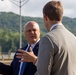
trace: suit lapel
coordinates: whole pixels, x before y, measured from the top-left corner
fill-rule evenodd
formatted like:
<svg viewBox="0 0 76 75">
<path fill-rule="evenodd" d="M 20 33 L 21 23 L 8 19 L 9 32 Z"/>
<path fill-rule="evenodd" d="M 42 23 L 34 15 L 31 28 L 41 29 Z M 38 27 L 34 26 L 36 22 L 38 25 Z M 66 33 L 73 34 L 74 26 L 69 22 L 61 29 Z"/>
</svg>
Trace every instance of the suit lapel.
<svg viewBox="0 0 76 75">
<path fill-rule="evenodd" d="M 38 42 L 34 48 L 33 51 L 36 56 L 38 55 L 38 54 L 39 42 Z M 30 63 L 26 62 L 25 70 L 25 72 Z"/>
<path fill-rule="evenodd" d="M 36 56 L 38 55 L 39 43 L 39 41 L 34 48 L 33 51 Z"/>
</svg>

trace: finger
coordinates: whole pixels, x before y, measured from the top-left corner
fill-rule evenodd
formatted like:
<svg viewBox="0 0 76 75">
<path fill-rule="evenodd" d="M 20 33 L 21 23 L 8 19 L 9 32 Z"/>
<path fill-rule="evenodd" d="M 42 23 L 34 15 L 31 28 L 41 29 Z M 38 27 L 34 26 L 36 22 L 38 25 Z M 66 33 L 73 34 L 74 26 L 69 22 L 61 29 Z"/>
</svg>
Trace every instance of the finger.
<svg viewBox="0 0 76 75">
<path fill-rule="evenodd" d="M 21 50 L 23 49 L 19 49 L 17 50 Z"/>
<path fill-rule="evenodd" d="M 16 53 L 16 58 L 22 58 L 23 56 L 24 55 L 20 53 Z"/>
<path fill-rule="evenodd" d="M 16 56 L 16 58 L 23 58 L 20 56 Z"/>
<path fill-rule="evenodd" d="M 19 62 L 26 62 L 23 60 L 19 60 Z"/>
<path fill-rule="evenodd" d="M 33 50 L 31 46 L 30 48 L 30 52 L 34 51 Z"/>
<path fill-rule="evenodd" d="M 19 49 L 18 48 L 18 52 L 23 53 L 26 51 Z"/>
<path fill-rule="evenodd" d="M 21 53 L 16 53 L 16 56 L 23 56 L 23 54 Z"/>
</svg>

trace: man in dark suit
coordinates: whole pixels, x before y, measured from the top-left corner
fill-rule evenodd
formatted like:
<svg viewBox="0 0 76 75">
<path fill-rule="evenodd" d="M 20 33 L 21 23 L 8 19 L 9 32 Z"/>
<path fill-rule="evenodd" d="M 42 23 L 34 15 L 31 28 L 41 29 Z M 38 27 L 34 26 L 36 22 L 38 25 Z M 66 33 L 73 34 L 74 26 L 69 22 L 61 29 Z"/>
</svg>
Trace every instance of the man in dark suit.
<svg viewBox="0 0 76 75">
<path fill-rule="evenodd" d="M 36 66 L 31 62 L 25 62 L 25 66 L 24 69 L 23 73 L 21 73 L 21 69 L 23 69 L 22 67 L 23 63 L 24 62 L 18 62 L 21 60 L 19 58 L 16 58 L 16 53 L 14 57 L 14 58 L 11 64 L 10 65 L 6 65 L 0 62 L 0 74 L 7 75 L 34 75 L 34 74 L 36 71 Z M 26 23 L 24 27 L 24 31 L 26 39 L 27 39 L 28 43 L 25 47 L 21 48 L 21 50 L 29 51 L 28 50 L 29 46 L 31 45 L 32 48 L 35 55 L 37 56 L 38 54 L 39 43 L 40 37 L 40 30 L 39 26 L 36 22 L 32 21 L 30 21 Z M 18 52 L 19 51 L 15 52 L 18 53 Z M 22 61 L 23 58 L 21 58 Z"/>
</svg>

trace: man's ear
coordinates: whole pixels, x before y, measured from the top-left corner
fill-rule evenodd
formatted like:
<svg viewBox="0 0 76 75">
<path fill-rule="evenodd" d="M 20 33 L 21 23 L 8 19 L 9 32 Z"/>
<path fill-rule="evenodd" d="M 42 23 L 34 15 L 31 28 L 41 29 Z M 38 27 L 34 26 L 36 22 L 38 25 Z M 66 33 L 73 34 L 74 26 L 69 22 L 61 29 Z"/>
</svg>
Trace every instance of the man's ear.
<svg viewBox="0 0 76 75">
<path fill-rule="evenodd" d="M 43 15 L 45 20 L 47 21 L 48 18 L 45 14 Z"/>
</svg>

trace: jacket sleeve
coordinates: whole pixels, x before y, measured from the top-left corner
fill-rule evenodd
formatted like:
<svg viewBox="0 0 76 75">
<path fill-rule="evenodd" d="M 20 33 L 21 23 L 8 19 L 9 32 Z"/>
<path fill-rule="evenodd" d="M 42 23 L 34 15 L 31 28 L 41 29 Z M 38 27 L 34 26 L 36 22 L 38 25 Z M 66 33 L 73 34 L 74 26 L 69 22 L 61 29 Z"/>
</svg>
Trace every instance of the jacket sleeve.
<svg viewBox="0 0 76 75">
<path fill-rule="evenodd" d="M 12 72 L 12 67 L 10 65 L 6 65 L 0 62 L 0 74 L 7 75 L 12 74 L 10 75 L 14 74 Z"/>
</svg>

